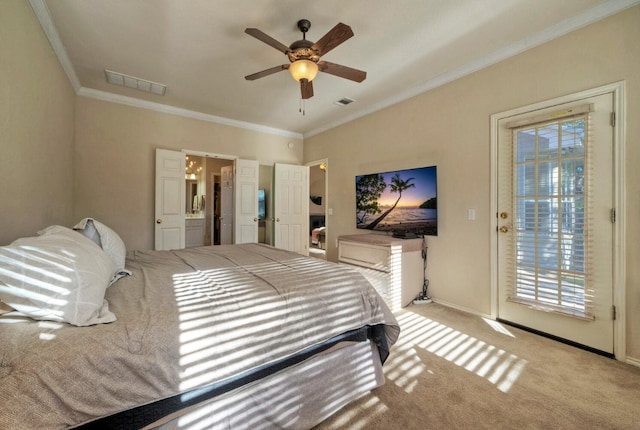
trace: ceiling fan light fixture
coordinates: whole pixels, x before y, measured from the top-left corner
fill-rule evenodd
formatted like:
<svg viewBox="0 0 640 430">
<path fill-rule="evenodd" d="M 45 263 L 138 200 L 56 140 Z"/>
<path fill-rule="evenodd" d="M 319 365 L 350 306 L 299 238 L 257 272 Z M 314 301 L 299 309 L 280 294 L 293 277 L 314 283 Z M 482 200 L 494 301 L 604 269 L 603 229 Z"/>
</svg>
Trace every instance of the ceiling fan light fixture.
<svg viewBox="0 0 640 430">
<path fill-rule="evenodd" d="M 318 65 L 312 61 L 303 59 L 292 62 L 288 69 L 292 77 L 297 81 L 305 79 L 309 82 L 314 79 L 318 72 Z"/>
</svg>

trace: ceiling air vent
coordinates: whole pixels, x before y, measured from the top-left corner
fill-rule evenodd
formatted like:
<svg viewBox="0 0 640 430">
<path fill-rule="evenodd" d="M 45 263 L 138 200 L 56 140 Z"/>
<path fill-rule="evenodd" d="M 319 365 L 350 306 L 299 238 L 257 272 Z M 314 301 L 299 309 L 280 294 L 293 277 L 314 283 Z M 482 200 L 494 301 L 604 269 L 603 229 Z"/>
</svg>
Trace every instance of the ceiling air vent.
<svg viewBox="0 0 640 430">
<path fill-rule="evenodd" d="M 353 102 L 355 100 L 345 97 L 341 99 L 334 103 L 340 106 L 345 106 Z"/>
<path fill-rule="evenodd" d="M 106 80 L 109 83 L 152 93 L 158 95 L 164 96 L 166 91 L 166 85 L 157 83 L 108 70 L 105 70 Z"/>
</svg>

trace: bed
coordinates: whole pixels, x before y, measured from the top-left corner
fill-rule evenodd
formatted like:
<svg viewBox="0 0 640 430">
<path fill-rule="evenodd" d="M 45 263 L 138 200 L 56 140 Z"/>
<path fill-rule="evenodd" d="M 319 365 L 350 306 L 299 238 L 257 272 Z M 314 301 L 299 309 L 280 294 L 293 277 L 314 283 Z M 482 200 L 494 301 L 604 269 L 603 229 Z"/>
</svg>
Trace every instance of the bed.
<svg viewBox="0 0 640 430">
<path fill-rule="evenodd" d="M 320 227 L 312 230 L 311 237 L 311 241 L 312 245 L 316 245 L 319 249 L 324 249 L 324 245 L 326 241 L 325 239 L 326 235 L 326 227 Z"/>
<path fill-rule="evenodd" d="M 111 230 L 105 235 L 85 228 L 93 222 L 84 222 L 78 232 L 56 226 L 36 237 L 0 248 L 0 299 L 14 311 L 0 315 L 0 428 L 128 428 L 194 429 L 277 428 L 310 429 L 356 398 L 384 383 L 382 365 L 400 332 L 396 319 L 371 285 L 359 273 L 347 267 L 258 244 L 201 247 L 169 251 L 134 251 L 122 256 L 123 246 Z M 43 252 L 44 245 L 64 241 L 66 273 L 80 278 L 93 275 L 70 259 L 67 242 L 79 242 L 85 249 L 74 253 L 81 259 L 98 250 L 96 265 L 105 285 L 102 297 L 93 291 L 88 299 L 85 279 L 81 279 L 77 302 L 69 311 L 72 293 L 63 292 L 66 301 L 52 293 L 50 298 L 37 297 L 48 305 L 21 304 L 24 295 L 14 298 L 17 280 L 30 276 L 6 268 L 18 260 L 15 248 L 41 251 L 26 264 L 39 267 L 35 277 L 42 276 L 42 266 L 53 272 L 61 265 L 54 251 Z M 93 301 L 93 313 L 84 308 L 89 301 Z M 42 288 L 42 279 L 32 283 Z"/>
</svg>

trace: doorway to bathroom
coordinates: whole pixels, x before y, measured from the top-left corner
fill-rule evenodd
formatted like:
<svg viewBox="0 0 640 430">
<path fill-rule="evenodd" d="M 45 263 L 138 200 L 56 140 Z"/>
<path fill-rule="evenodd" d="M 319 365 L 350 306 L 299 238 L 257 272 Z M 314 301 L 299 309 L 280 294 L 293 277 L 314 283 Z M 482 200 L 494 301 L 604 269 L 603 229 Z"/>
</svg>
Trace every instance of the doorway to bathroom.
<svg viewBox="0 0 640 430">
<path fill-rule="evenodd" d="M 321 259 L 326 259 L 327 229 L 327 184 L 328 180 L 327 173 L 328 163 L 327 159 L 322 159 L 307 164 L 309 167 L 309 255 Z"/>
</svg>

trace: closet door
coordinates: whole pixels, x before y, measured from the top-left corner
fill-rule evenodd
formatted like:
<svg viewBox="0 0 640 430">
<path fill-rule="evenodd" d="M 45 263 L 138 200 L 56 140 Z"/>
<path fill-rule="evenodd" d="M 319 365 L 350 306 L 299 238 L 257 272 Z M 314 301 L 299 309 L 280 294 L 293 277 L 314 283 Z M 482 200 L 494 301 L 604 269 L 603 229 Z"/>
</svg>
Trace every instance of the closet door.
<svg viewBox="0 0 640 430">
<path fill-rule="evenodd" d="M 276 163 L 274 167 L 275 182 L 274 187 L 274 234 L 276 247 L 308 255 L 309 229 L 309 167 L 305 166 L 282 164 Z"/>
<path fill-rule="evenodd" d="M 179 151 L 156 149 L 156 175 L 155 182 L 156 186 L 155 209 L 155 250 L 181 249 L 185 247 L 185 154 Z"/>
<path fill-rule="evenodd" d="M 235 163 L 234 188 L 235 207 L 234 220 L 234 243 L 258 243 L 258 195 L 259 165 L 258 161 L 237 159 Z"/>
</svg>

